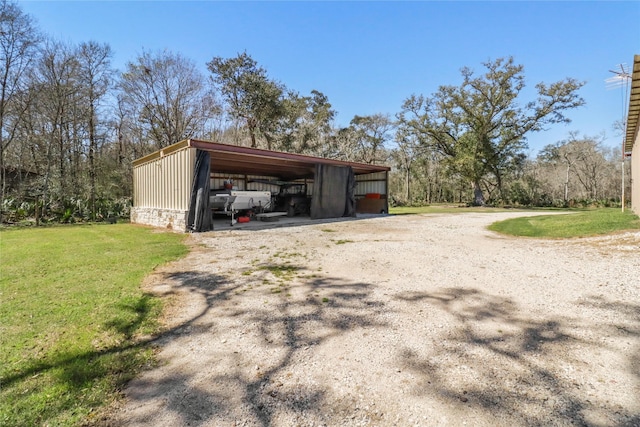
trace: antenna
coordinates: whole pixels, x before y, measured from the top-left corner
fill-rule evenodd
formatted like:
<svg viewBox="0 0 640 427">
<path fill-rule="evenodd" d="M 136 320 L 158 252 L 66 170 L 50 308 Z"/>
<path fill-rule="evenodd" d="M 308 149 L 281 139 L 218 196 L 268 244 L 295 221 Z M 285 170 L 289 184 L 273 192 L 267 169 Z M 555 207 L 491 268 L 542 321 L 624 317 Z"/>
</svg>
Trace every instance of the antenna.
<svg viewBox="0 0 640 427">
<path fill-rule="evenodd" d="M 629 71 L 629 67 L 625 63 L 621 63 L 616 68 L 608 71 L 615 75 L 605 80 L 607 89 L 623 88 L 622 95 L 622 122 L 625 128 L 623 131 L 626 131 L 626 120 L 629 85 L 632 77 Z"/>
<path fill-rule="evenodd" d="M 614 70 L 608 70 L 615 75 L 605 80 L 607 84 L 607 89 L 613 89 L 624 85 L 628 83 L 631 78 L 631 74 L 629 72 L 629 68 L 626 63 L 622 63 Z"/>
</svg>

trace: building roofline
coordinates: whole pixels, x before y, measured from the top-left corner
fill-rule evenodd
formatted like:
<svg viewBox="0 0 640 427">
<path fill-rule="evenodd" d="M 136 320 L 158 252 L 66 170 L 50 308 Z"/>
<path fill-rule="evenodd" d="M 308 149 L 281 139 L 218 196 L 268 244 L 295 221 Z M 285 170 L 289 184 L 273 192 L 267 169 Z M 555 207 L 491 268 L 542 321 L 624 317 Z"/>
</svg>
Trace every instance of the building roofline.
<svg viewBox="0 0 640 427">
<path fill-rule="evenodd" d="M 633 145 L 638 133 L 640 125 L 639 123 L 640 117 L 640 55 L 634 55 L 634 61 L 631 82 L 631 87 L 626 125 L 625 138 L 623 147 L 625 152 L 631 152 Z"/>
<path fill-rule="evenodd" d="M 267 150 L 220 143 L 196 139 L 187 139 L 133 161 L 134 167 L 162 157 L 184 148 L 197 148 L 212 153 L 211 160 L 212 170 L 225 173 L 245 173 L 259 175 L 266 175 L 269 170 L 277 169 L 283 177 L 288 179 L 312 177 L 314 173 L 316 164 L 323 164 L 352 167 L 356 175 L 390 171 L 390 167 L 386 166 L 344 161 L 285 152 Z"/>
</svg>

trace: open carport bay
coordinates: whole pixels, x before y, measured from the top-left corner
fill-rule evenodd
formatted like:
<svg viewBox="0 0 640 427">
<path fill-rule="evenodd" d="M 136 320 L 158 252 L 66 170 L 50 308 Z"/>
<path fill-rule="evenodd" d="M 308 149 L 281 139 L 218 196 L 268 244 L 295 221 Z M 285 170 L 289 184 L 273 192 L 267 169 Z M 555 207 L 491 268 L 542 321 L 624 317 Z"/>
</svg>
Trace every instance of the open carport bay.
<svg viewBox="0 0 640 427">
<path fill-rule="evenodd" d="M 640 232 L 593 238 L 549 241 L 503 237 L 485 229 L 491 222 L 524 213 L 394 216 L 258 230 L 229 229 L 191 235 L 192 251 L 187 258 L 158 270 L 146 283 L 149 290 L 167 298 L 166 333 L 158 340 L 160 364 L 129 384 L 124 402 L 104 423 L 116 425 L 283 426 L 378 426 L 433 425 L 516 426 L 551 425 L 640 426 L 640 295 L 638 291 Z"/>
<path fill-rule="evenodd" d="M 211 230 L 212 213 L 230 215 L 230 223 L 234 222 L 236 216 L 244 215 L 249 211 L 260 213 L 264 211 L 284 213 L 290 215 L 307 214 L 314 219 L 351 217 L 358 213 L 388 213 L 388 177 L 389 167 L 351 162 L 189 139 L 164 148 L 134 161 L 133 181 L 134 195 L 130 218 L 133 223 L 152 225 L 174 230 L 202 232 Z"/>
</svg>

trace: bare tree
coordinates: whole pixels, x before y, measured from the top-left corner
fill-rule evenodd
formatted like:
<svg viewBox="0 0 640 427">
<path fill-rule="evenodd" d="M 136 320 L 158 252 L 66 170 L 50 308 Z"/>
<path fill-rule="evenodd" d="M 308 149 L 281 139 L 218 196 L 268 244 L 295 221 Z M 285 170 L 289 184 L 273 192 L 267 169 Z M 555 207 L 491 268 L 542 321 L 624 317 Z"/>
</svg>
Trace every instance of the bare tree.
<svg viewBox="0 0 640 427">
<path fill-rule="evenodd" d="M 609 163 L 606 158 L 604 150 L 602 146 L 602 142 L 594 138 L 585 137 L 581 140 L 576 141 L 572 141 L 572 144 L 578 147 L 580 154 L 575 165 L 575 172 L 579 182 L 582 184 L 587 196 L 591 199 L 597 199 L 604 195 L 602 191 L 608 170 Z"/>
<path fill-rule="evenodd" d="M 207 122 L 221 112 L 213 94 L 206 85 L 205 79 L 192 61 L 179 54 L 163 51 L 153 54 L 145 52 L 139 56 L 135 62 L 129 62 L 125 71 L 121 77 L 119 87 L 122 101 L 131 117 L 135 117 L 135 122 L 143 131 L 147 139 L 154 142 L 155 146 L 159 149 L 184 139 L 204 134 Z"/>
<path fill-rule="evenodd" d="M 32 18 L 24 13 L 17 4 L 6 0 L 1 0 L 0 5 L 0 145 L 1 196 L 0 201 L 5 198 L 6 180 L 5 151 L 15 140 L 17 127 L 28 106 L 24 104 L 25 77 L 35 58 L 40 37 L 33 23 Z"/>
<path fill-rule="evenodd" d="M 92 219 L 96 219 L 96 154 L 98 146 L 98 126 L 100 119 L 98 114 L 102 101 L 105 97 L 112 83 L 112 77 L 114 72 L 111 67 L 112 52 L 109 45 L 91 41 L 81 44 L 77 50 L 77 57 L 79 65 L 79 78 L 88 107 L 87 116 L 87 124 L 89 144 L 88 151 L 90 187 L 90 202 Z"/>
<path fill-rule="evenodd" d="M 402 170 L 404 177 L 404 196 L 407 202 L 411 202 L 412 198 L 411 187 L 411 177 L 414 172 L 414 165 L 421 151 L 419 143 L 414 135 L 406 134 L 401 128 L 396 133 L 396 149 L 392 151 L 392 156 L 396 161 L 400 170 Z"/>
<path fill-rule="evenodd" d="M 602 145 L 602 137 L 578 137 L 578 132 L 570 132 L 568 138 L 545 147 L 538 156 L 538 163 L 547 168 L 547 181 L 551 182 L 560 180 L 563 191 L 562 199 L 566 205 L 572 199 L 580 198 L 597 199 L 617 197 L 616 192 L 617 171 L 614 153 L 619 153 L 619 151 L 609 150 Z M 553 189 L 548 189 L 549 193 L 553 193 Z"/>
<path fill-rule="evenodd" d="M 60 198 L 73 194 L 77 195 L 82 192 L 77 177 L 80 167 L 84 127 L 82 121 L 86 114 L 86 106 L 82 99 L 78 77 L 79 65 L 73 47 L 57 42 L 49 41 L 44 47 L 35 68 L 31 88 L 35 93 L 36 104 L 31 111 L 31 120 L 45 148 L 44 157 L 36 160 L 45 163 L 38 168 L 44 172 L 43 189 L 46 197 L 53 192 Z"/>
</svg>

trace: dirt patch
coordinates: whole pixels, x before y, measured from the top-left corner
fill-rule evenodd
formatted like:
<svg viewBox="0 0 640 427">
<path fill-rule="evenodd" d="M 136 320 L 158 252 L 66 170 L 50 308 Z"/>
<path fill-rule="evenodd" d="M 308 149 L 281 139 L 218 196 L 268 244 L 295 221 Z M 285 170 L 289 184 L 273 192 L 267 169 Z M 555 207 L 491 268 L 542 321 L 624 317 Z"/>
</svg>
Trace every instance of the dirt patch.
<svg viewBox="0 0 640 427">
<path fill-rule="evenodd" d="M 517 426 L 548 425 L 640 425 L 640 256 L 640 232 L 598 238 L 552 241 L 506 238 L 484 229 L 489 223 L 523 213 L 403 216 L 265 230 L 231 230 L 192 235 L 192 252 L 181 261 L 159 269 L 145 285 L 171 300 L 165 319 L 167 331 L 159 341 L 159 365 L 130 383 L 123 406 L 105 423 L 113 425 L 284 426 L 381 426 L 432 425 Z"/>
</svg>

